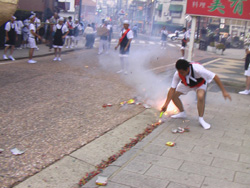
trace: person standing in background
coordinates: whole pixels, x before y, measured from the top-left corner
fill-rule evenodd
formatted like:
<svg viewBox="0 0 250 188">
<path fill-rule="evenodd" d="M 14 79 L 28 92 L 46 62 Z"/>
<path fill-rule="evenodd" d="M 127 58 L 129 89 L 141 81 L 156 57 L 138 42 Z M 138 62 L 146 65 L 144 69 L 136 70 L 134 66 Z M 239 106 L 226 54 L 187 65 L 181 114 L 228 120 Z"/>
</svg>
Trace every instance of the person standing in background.
<svg viewBox="0 0 250 188">
<path fill-rule="evenodd" d="M 185 29 L 187 28 L 183 28 L 182 30 L 184 34 L 184 38 L 182 39 L 181 50 L 181 55 L 182 55 L 181 59 L 184 59 L 185 55 L 185 48 L 186 48 L 188 41 L 189 43 L 189 37 L 190 39 L 189 32 Z"/>
<path fill-rule="evenodd" d="M 103 22 L 102 26 L 97 29 L 97 33 L 100 37 L 99 48 L 98 55 L 102 54 L 104 50 L 105 51 L 107 55 L 108 51 L 108 41 L 109 31 L 107 27 L 107 22 L 103 20 L 104 24 Z"/>
<path fill-rule="evenodd" d="M 82 27 L 81 24 L 80 25 L 78 19 L 75 19 L 74 30 L 74 40 L 76 48 L 80 39 L 79 35 L 80 35 L 82 31 Z"/>
<path fill-rule="evenodd" d="M 94 31 L 90 24 L 88 24 L 84 31 L 84 33 L 86 40 L 85 47 L 88 49 L 93 48 L 94 40 Z"/>
<path fill-rule="evenodd" d="M 246 86 L 244 91 L 240 91 L 239 94 L 243 94 L 246 95 L 250 94 L 250 50 L 248 47 L 246 50 L 245 66 L 245 71 L 244 75 L 246 76 Z"/>
<path fill-rule="evenodd" d="M 69 15 L 68 20 L 66 23 L 69 31 L 69 33 L 66 37 L 66 48 L 73 48 L 74 46 L 73 42 L 74 38 L 74 24 L 72 20 L 72 17 L 70 16 Z"/>
<path fill-rule="evenodd" d="M 34 22 L 36 17 L 34 13 L 33 15 L 30 16 L 29 32 L 29 38 L 28 40 L 30 49 L 29 52 L 29 58 L 28 63 L 34 63 L 38 62 L 32 59 L 33 57 L 34 50 L 37 48 L 36 43 L 35 37 L 36 37 L 41 40 L 42 40 L 41 36 L 40 36 L 36 33 L 36 29 L 35 24 Z"/>
<path fill-rule="evenodd" d="M 22 19 L 21 21 L 20 19 L 16 21 L 17 31 L 17 35 L 16 48 L 19 49 L 23 49 L 21 48 L 22 40 L 22 32 L 24 25 L 22 21 Z"/>
<path fill-rule="evenodd" d="M 108 47 L 110 50 L 111 40 L 112 40 L 113 28 L 110 22 L 111 21 L 108 21 L 107 28 L 109 30 L 108 43 Z"/>
<path fill-rule="evenodd" d="M 161 49 L 166 49 L 166 45 L 167 41 L 168 31 L 167 31 L 165 26 L 163 26 L 161 32 Z"/>
<path fill-rule="evenodd" d="M 24 21 L 24 26 L 22 30 L 23 37 L 22 44 L 22 48 L 27 48 L 29 35 L 29 21 L 30 20 L 26 19 Z"/>
<path fill-rule="evenodd" d="M 7 60 L 8 58 L 12 60 L 13 61 L 15 60 L 13 56 L 12 57 L 15 46 L 16 40 L 17 34 L 16 36 L 17 31 L 17 27 L 15 22 L 16 18 L 15 16 L 12 16 L 9 22 L 6 23 L 5 27 L 6 39 L 4 52 L 3 57 L 3 59 Z M 6 53 L 10 47 L 10 55 L 7 57 Z"/>
<path fill-rule="evenodd" d="M 123 23 L 123 28 L 120 34 L 120 38 L 118 43 L 116 47 L 115 48 L 116 51 L 119 46 L 120 46 L 120 56 L 121 70 L 116 73 L 121 73 L 128 74 L 129 64 L 128 60 L 127 59 L 129 52 L 130 48 L 130 44 L 133 38 L 133 33 L 129 28 L 129 21 L 127 20 L 126 19 Z"/>
<path fill-rule="evenodd" d="M 62 17 L 60 17 L 58 21 L 58 24 L 54 26 L 53 30 L 55 33 L 54 35 L 53 46 L 55 53 L 55 59 L 54 57 L 53 61 L 59 61 L 63 60 L 61 58 L 61 50 L 63 47 L 63 42 L 64 44 L 63 40 L 67 35 L 69 32 L 67 27 L 64 23 L 64 18 Z"/>
<path fill-rule="evenodd" d="M 51 50 L 53 46 L 53 39 L 54 33 L 53 29 L 54 25 L 56 25 L 58 22 L 59 16 L 57 12 L 55 12 L 53 16 L 48 20 L 46 22 L 47 26 L 48 24 L 46 38 L 49 41 L 47 41 L 49 46 L 49 50 Z"/>
</svg>

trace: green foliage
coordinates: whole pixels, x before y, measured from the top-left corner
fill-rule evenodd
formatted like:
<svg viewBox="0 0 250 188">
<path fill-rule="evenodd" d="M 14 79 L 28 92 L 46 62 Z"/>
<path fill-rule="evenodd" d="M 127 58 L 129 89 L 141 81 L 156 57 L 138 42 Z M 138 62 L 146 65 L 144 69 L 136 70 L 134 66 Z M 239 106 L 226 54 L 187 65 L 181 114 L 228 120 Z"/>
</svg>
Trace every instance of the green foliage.
<svg viewBox="0 0 250 188">
<path fill-rule="evenodd" d="M 226 48 L 224 44 L 222 43 L 220 43 L 216 45 L 216 49 L 222 49 L 224 51 Z"/>
<path fill-rule="evenodd" d="M 210 42 L 209 46 L 214 47 L 215 47 L 215 42 Z"/>
</svg>

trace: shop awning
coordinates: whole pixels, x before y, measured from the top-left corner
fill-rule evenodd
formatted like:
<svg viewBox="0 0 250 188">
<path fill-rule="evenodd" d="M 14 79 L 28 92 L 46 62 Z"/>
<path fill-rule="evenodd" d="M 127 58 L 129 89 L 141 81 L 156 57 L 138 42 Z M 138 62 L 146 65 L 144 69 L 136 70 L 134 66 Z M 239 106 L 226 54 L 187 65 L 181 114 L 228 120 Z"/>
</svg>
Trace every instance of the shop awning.
<svg viewBox="0 0 250 188">
<path fill-rule="evenodd" d="M 167 25 L 167 22 L 156 22 L 153 24 L 158 25 L 164 25 L 162 26 Z"/>
<path fill-rule="evenodd" d="M 183 8 L 183 5 L 175 5 L 171 4 L 169 8 L 169 11 L 176 12 L 182 12 Z"/>
</svg>

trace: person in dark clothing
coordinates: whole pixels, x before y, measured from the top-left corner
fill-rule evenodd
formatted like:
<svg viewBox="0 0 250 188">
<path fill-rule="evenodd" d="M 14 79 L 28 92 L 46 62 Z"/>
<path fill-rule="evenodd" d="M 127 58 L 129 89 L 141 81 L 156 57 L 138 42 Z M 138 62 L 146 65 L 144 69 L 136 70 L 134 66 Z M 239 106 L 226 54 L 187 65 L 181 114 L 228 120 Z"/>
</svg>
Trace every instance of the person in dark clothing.
<svg viewBox="0 0 250 188">
<path fill-rule="evenodd" d="M 55 51 L 55 59 L 54 57 L 53 61 L 61 61 L 61 50 L 63 47 L 64 42 L 63 40 L 67 35 L 69 32 L 67 27 L 64 23 L 64 19 L 62 17 L 58 19 L 60 20 L 59 21 L 58 24 L 55 25 L 53 29 L 55 33 L 54 35 L 53 46 L 53 47 Z M 57 51 L 58 49 L 58 53 Z"/>
<path fill-rule="evenodd" d="M 86 38 L 86 42 L 85 47 L 89 49 L 92 48 L 93 48 L 94 40 L 94 31 L 90 24 L 89 23 L 84 31 L 85 36 Z"/>
<path fill-rule="evenodd" d="M 130 44 L 133 38 L 133 33 L 129 28 L 129 24 L 128 20 L 125 20 L 123 24 L 124 24 L 124 28 L 122 30 L 120 34 L 120 38 L 116 47 L 115 46 L 115 51 L 120 45 L 120 54 L 121 70 L 116 73 L 120 73 L 124 72 L 124 74 L 127 74 L 128 72 L 129 62 L 125 61 L 125 59 L 128 55 L 129 54 Z"/>
<path fill-rule="evenodd" d="M 15 46 L 17 34 L 16 35 L 17 31 L 17 27 L 15 23 L 14 22 L 16 18 L 15 16 L 12 16 L 10 22 L 7 22 L 5 26 L 6 38 L 5 47 L 3 57 L 3 59 L 7 60 L 8 58 L 12 60 L 13 61 L 15 60 L 13 56 L 12 56 Z M 10 47 L 10 55 L 7 57 L 6 53 Z"/>
<path fill-rule="evenodd" d="M 245 71 L 244 75 L 246 76 L 246 87 L 244 91 L 240 91 L 239 94 L 243 94 L 247 95 L 250 94 L 250 51 L 248 47 L 246 50 L 245 66 Z"/>
</svg>

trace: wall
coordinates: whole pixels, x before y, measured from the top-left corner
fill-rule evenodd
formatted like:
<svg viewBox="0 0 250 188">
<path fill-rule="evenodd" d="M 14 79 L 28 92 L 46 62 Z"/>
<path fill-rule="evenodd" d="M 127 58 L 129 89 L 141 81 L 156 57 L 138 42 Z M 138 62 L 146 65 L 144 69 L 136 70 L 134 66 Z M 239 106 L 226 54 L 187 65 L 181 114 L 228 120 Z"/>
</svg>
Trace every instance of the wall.
<svg viewBox="0 0 250 188">
<path fill-rule="evenodd" d="M 46 6 L 44 5 L 48 4 L 48 7 L 53 11 L 54 4 L 55 0 L 23 0 L 19 0 L 18 7 L 19 10 L 37 11 L 39 11 L 43 12 L 44 11 Z M 30 2 L 32 1 L 32 3 Z"/>
</svg>

